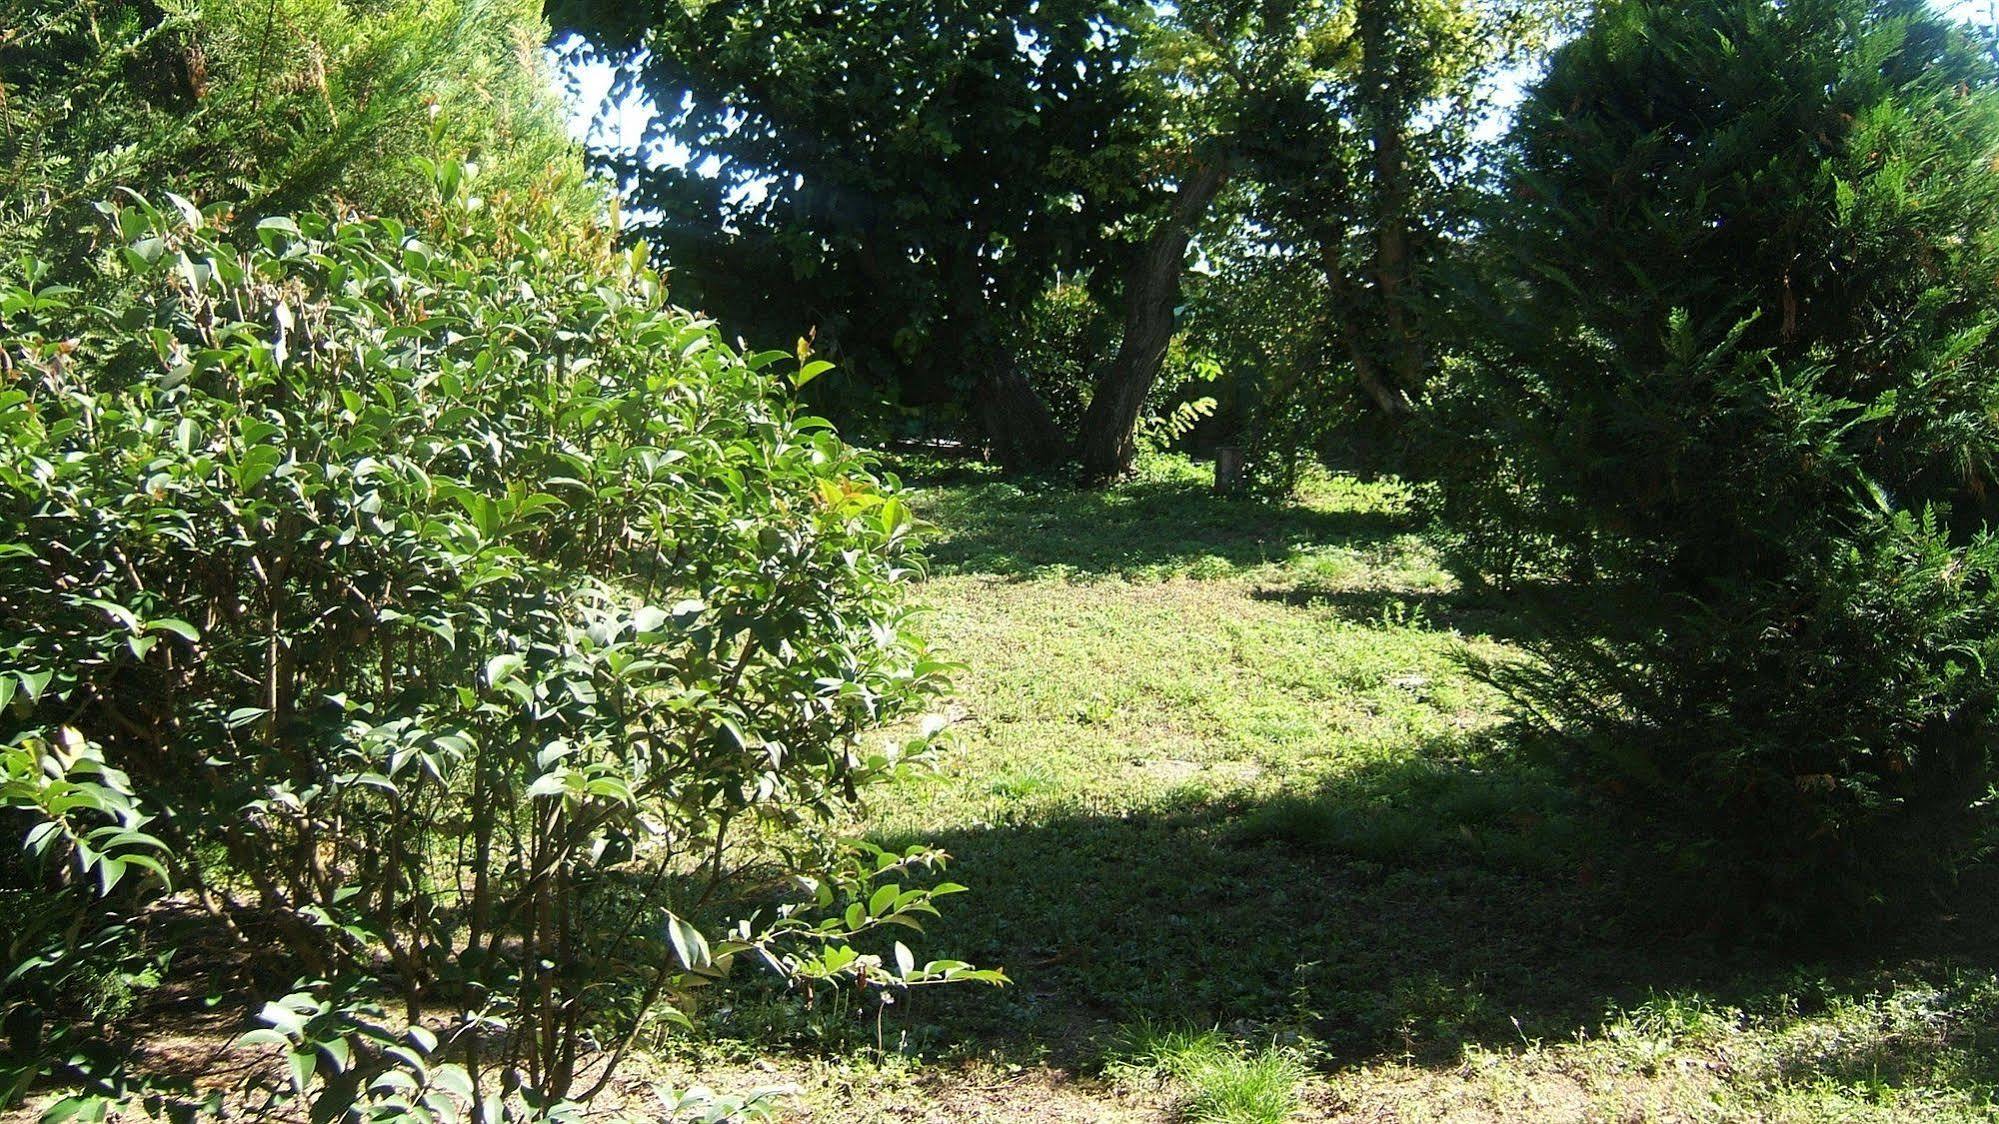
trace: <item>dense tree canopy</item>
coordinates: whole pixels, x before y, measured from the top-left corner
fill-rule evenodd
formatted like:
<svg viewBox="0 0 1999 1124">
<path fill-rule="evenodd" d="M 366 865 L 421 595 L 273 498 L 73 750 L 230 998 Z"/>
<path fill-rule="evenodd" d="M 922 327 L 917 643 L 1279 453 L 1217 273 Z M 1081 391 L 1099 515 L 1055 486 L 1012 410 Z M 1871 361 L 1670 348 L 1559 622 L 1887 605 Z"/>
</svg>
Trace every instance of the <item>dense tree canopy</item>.
<svg viewBox="0 0 1999 1124">
<path fill-rule="evenodd" d="M 556 7 L 558 29 L 580 34 L 571 58 L 610 58 L 657 107 L 653 135 L 687 148 L 685 165 L 660 164 L 655 146 L 610 158 L 641 230 L 668 249 L 684 294 L 721 314 L 746 335 L 783 340 L 816 331 L 818 345 L 861 378 L 913 402 L 968 400 L 1007 416 L 990 427 L 1027 459 L 1047 459 L 1054 436 L 1037 404 L 1024 396 L 999 339 L 1063 268 L 1075 268 L 1131 206 L 1139 185 L 1117 178 L 1133 152 L 1134 9 L 1104 0 L 843 4 L 778 0 L 757 4 L 661 5 L 638 20 L 624 5 Z"/>
<path fill-rule="evenodd" d="M 1198 2 L 1168 8 L 1092 3 L 660 6 L 656 11 L 572 3 L 554 7 L 574 60 L 611 61 L 625 78 L 612 101 L 648 96 L 655 108 L 648 145 L 598 155 L 618 175 L 648 234 L 672 247 L 686 291 L 752 330 L 780 339 L 814 328 L 827 351 L 911 403 L 957 402 L 972 407 L 991 447 L 1006 461 L 1047 463 L 1070 435 L 1054 433 L 1005 339 L 1036 299 L 1063 275 L 1080 276 L 1118 329 L 1116 349 L 1099 357 L 1073 449 L 1090 477 L 1111 479 L 1129 467 L 1137 419 L 1178 325 L 1182 269 L 1230 183 L 1265 185 L 1236 194 L 1261 206 L 1232 216 L 1282 252 L 1321 259 L 1343 301 L 1325 319 L 1344 329 L 1343 357 L 1384 409 L 1403 413 L 1424 375 L 1418 276 L 1449 210 L 1494 70 L 1540 41 L 1565 4 L 1403 0 Z"/>
</svg>

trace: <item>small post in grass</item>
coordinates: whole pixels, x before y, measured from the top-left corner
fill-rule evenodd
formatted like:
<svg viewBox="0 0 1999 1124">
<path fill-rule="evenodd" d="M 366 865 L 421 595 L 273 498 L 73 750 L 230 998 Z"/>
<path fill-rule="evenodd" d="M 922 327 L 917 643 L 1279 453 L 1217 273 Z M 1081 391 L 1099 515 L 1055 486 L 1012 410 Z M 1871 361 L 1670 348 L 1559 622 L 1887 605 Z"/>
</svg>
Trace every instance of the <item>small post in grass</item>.
<svg viewBox="0 0 1999 1124">
<path fill-rule="evenodd" d="M 1215 449 L 1215 464 L 1214 491 L 1219 494 L 1228 494 L 1234 492 L 1240 484 L 1243 472 L 1244 457 L 1242 447 L 1222 444 Z"/>
</svg>

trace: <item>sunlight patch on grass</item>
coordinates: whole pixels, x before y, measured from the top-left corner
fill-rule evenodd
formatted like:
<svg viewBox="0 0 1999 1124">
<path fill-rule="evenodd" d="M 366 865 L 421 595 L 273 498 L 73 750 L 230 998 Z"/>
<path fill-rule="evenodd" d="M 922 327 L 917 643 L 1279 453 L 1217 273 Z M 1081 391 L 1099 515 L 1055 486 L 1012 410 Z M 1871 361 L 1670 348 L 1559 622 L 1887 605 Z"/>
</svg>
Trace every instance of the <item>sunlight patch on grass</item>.
<svg viewBox="0 0 1999 1124">
<path fill-rule="evenodd" d="M 1190 1124 L 1281 1124 L 1299 1108 L 1298 1084 L 1308 1075 L 1305 1065 L 1291 1052 L 1275 1046 L 1253 1051 L 1225 1037 L 1217 1030 L 1195 1031 L 1166 1029 L 1143 1022 L 1126 1029 L 1106 1071 L 1119 1080 L 1154 1078 L 1172 1081 L 1183 1093 L 1182 1118 Z"/>
<path fill-rule="evenodd" d="M 742 1065 L 792 1052 L 826 1068 L 825 1089 L 805 1118 L 841 1124 L 923 1118 L 909 1105 L 941 1098 L 974 1119 L 1089 1121 L 1606 1121 L 1992 1121 L 1999 1078 L 1999 981 L 1989 961 L 1916 960 L 1884 947 L 1879 977 L 1852 965 L 1812 970 L 1687 934 L 1614 924 L 1629 889 L 1616 849 L 1631 845 L 1559 761 L 1512 744 L 1503 729 L 1504 701 L 1460 657 L 1518 659 L 1530 626 L 1507 594 L 1454 588 L 1397 485 L 1321 478 L 1296 505 L 1263 505 L 1213 496 L 1201 467 L 1179 462 L 1102 493 L 1000 478 L 980 465 L 932 478 L 911 500 L 938 527 L 923 630 L 939 657 L 960 662 L 945 748 L 932 768 L 877 791 L 850 831 L 888 845 L 933 841 L 955 856 L 950 876 L 972 888 L 908 942 L 919 952 L 1006 967 L 1017 987 L 910 994 L 884 1010 L 865 996 L 785 993 L 702 1016 L 710 1032 L 741 1040 Z M 893 1086 L 844 1078 L 880 1042 L 911 1067 Z M 1108 1034 L 1132 1025 L 1229 1029 L 1128 1032 L 1101 1082 L 1085 1071 Z M 1958 932 L 1993 928 L 1967 916 Z"/>
<path fill-rule="evenodd" d="M 1505 1005 L 1485 992 L 1541 996 L 1535 968 L 1512 946 L 1549 941 L 1573 903 L 1572 847 L 1545 848 L 1545 830 L 1489 806 L 1511 795 L 1518 764 L 1474 744 L 1502 710 L 1498 694 L 1469 676 L 1460 654 L 1503 655 L 1504 644 L 1437 619 L 1471 603 L 1434 601 L 1446 583 L 1398 485 L 1322 478 L 1298 504 L 1268 505 L 1217 497 L 1184 469 L 1097 493 L 970 472 L 954 484 L 919 489 L 913 504 L 939 527 L 938 564 L 921 591 L 932 649 L 957 663 L 955 724 L 933 775 L 900 784 L 854 829 L 883 844 L 923 840 L 946 847 L 971 892 L 924 936 L 956 957 L 1004 965 L 1021 986 L 996 996 L 924 998 L 896 1014 L 940 1023 L 945 1039 L 1071 1042 L 1094 1019 L 1336 1027 L 1341 1045 L 1442 1046 Z M 1436 974 L 1437 1000 L 1382 987 L 1407 976 L 1412 958 Z M 1428 799 L 1463 805 L 1441 823 L 1425 815 Z M 1561 815 L 1537 778 L 1518 782 Z M 1516 935 L 1504 926 L 1523 915 L 1536 933 Z M 1578 989 L 1586 1013 L 1601 1012 L 1594 995 Z M 1590 975 L 1623 970 L 1606 958 Z"/>
<path fill-rule="evenodd" d="M 1873 995 L 1818 994 L 1829 981 L 1800 980 L 1796 993 L 1778 993 L 1741 1006 L 1718 1003 L 1696 994 L 1667 994 L 1610 1014 L 1596 1031 L 1569 1041 L 1522 1040 L 1505 1047 L 1469 1045 L 1457 1065 L 1379 1064 L 1349 1071 L 1332 1080 L 1325 1094 L 1340 1119 L 1396 1121 L 1465 1120 L 1605 1121 L 1638 1120 L 1670 1122 L 1755 1121 L 1791 1124 L 1969 1124 L 1994 1120 L 1999 1064 L 1995 1003 L 1999 1003 L 1999 980 L 1988 973 L 1964 973 L 1939 982 L 1888 981 Z"/>
</svg>

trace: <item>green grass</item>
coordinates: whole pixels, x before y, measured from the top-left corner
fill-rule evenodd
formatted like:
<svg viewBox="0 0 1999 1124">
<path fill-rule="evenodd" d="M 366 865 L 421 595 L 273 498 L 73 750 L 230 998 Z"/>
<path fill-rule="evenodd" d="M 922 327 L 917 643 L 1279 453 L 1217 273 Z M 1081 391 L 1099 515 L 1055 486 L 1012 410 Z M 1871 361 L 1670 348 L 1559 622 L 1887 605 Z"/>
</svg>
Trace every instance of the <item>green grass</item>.
<svg viewBox="0 0 1999 1124">
<path fill-rule="evenodd" d="M 1299 1107 L 1298 1085 L 1308 1075 L 1305 1065 L 1291 1052 L 1276 1046 L 1253 1051 L 1228 1039 L 1219 1030 L 1195 1031 L 1162 1029 L 1148 1022 L 1126 1030 L 1119 1051 L 1106 1068 L 1121 1079 L 1158 1078 L 1170 1081 L 1182 1092 L 1181 1113 L 1187 1124 L 1283 1124 Z"/>
<path fill-rule="evenodd" d="M 1202 1117 L 1200 1088 L 1237 1089 L 1266 1108 L 1295 1095 L 1306 1119 L 1986 1120 L 1999 1070 L 1999 983 L 1988 908 L 1968 908 L 1899 942 L 1826 961 L 1759 953 L 1644 910 L 1654 854 L 1555 766 L 1512 748 L 1502 730 L 1503 700 L 1467 673 L 1463 655 L 1511 659 L 1525 624 L 1504 600 L 1455 588 L 1399 485 L 1319 479 L 1296 504 L 1271 506 L 1213 496 L 1199 467 L 1169 461 L 1108 492 L 1003 480 L 977 466 L 909 471 L 917 511 L 935 525 L 925 630 L 940 653 L 965 665 L 948 705 L 949 743 L 934 769 L 875 793 L 852 829 L 883 843 L 938 842 L 956 857 L 949 877 L 970 886 L 914 944 L 918 953 L 1006 967 L 1014 987 L 927 991 L 880 1013 L 868 1002 L 800 1011 L 783 995 L 721 1015 L 719 1030 L 764 1056 L 867 1054 L 877 1037 L 937 1083 L 924 1096 L 1014 1086 L 1019 1077 L 955 1078 L 958 1065 L 1075 1075 L 1127 1072 L 1137 1056 L 1180 1068 L 1178 1108 L 1115 1103 L 1115 1086 L 1021 1084 L 1019 1097 L 1093 1097 L 1080 1119 L 1282 1119 L 1289 1108 Z M 897 1119 L 853 1085 L 820 1101 L 823 1120 Z M 1146 1055 L 1120 1027 L 1224 1027 L 1186 1038 L 1183 1061 L 1167 1035 Z M 1277 1054 L 1242 1044 L 1287 1042 Z"/>
<path fill-rule="evenodd" d="M 877 797 L 864 827 L 881 842 L 937 841 L 958 857 L 954 876 L 974 887 L 933 929 L 927 947 L 1009 968 L 1018 988 L 926 998 L 907 1017 L 935 1024 L 942 1040 L 1070 1056 L 1112 1025 L 1139 1020 L 1297 1027 L 1354 1054 L 1415 1046 L 1451 1051 L 1469 1037 L 1513 1035 L 1512 1013 L 1560 1026 L 1599 1012 L 1605 992 L 1635 986 L 1619 958 L 1585 955 L 1564 970 L 1572 985 L 1550 996 L 1535 948 L 1566 941 L 1592 892 L 1576 850 L 1577 803 L 1551 772 L 1512 760 L 1490 738 L 1501 700 L 1465 672 L 1461 654 L 1503 655 L 1506 607 L 1458 595 L 1396 485 L 1322 479 L 1300 504 L 1276 507 L 1214 497 L 1194 468 L 1172 464 L 1108 493 L 1020 485 L 974 472 L 915 494 L 918 512 L 937 525 L 927 628 L 940 651 L 967 666 L 957 684 L 951 745 L 936 773 Z"/>
</svg>

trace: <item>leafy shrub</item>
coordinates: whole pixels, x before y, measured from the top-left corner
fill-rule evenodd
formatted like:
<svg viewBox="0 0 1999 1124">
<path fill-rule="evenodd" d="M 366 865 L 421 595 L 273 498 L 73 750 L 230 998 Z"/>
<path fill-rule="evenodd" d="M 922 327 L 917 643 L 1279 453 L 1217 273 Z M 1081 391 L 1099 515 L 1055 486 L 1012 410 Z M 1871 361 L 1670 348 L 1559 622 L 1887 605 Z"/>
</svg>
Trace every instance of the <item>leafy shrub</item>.
<svg viewBox="0 0 1999 1124">
<path fill-rule="evenodd" d="M 1115 352 L 1119 330 L 1113 311 L 1104 307 L 1082 282 L 1064 281 L 1051 286 L 1035 300 L 1006 344 L 1063 433 L 1076 432 L 1088 404 L 1097 368 Z"/>
<path fill-rule="evenodd" d="M 601 1086 L 625 1043 L 648 1021 L 679 1016 L 742 956 L 799 979 L 877 988 L 996 976 L 861 936 L 919 922 L 953 886 L 903 887 L 943 855 L 838 846 L 819 825 L 928 740 L 863 752 L 856 738 L 935 690 L 941 670 L 904 631 L 913 520 L 860 454 L 787 403 L 783 353 L 737 354 L 710 323 L 667 305 L 642 250 L 581 257 L 487 218 L 451 171 L 448 220 L 427 238 L 390 219 L 267 218 L 243 246 L 216 231 L 222 208 L 107 207 L 118 233 L 93 302 L 26 262 L 0 296 L 0 712 L 7 715 L 5 806 L 34 823 L 35 886 L 121 925 L 167 886 L 253 957 L 262 1028 L 244 1039 L 287 1057 L 294 1092 L 372 1118 L 537 1115 Z M 725 924 L 720 905 L 745 868 L 802 879 L 803 894 L 765 891 L 760 908 Z M 15 1087 L 73 1056 L 67 1043 L 42 1035 Z M 33 1016 L 31 986 L 6 1001 Z"/>
<path fill-rule="evenodd" d="M 137 992 L 159 983 L 163 962 L 141 946 L 132 914 L 145 892 L 131 872 L 166 877 L 160 841 L 144 831 L 148 818 L 137 802 L 128 777 L 106 764 L 100 747 L 85 743 L 74 729 L 63 729 L 51 740 L 37 731 L 16 732 L 0 749 L 0 824 L 24 836 L 22 848 L 0 857 L 0 904 L 9 919 L 5 978 L 0 980 L 0 1026 L 10 1042 L 9 1062 L 0 1065 L 0 1106 L 18 1102 L 51 1059 L 90 1069 L 101 1086 L 115 1090 L 126 1083 L 125 1066 L 116 1049 L 88 1029 L 127 1015 Z M 0 715 L 22 690 L 38 696 L 48 678 L 0 664 Z"/>
<path fill-rule="evenodd" d="M 1189 284 L 1187 340 L 1191 348 L 1214 358 L 1220 371 L 1214 389 L 1226 430 L 1246 447 L 1245 482 L 1253 493 L 1286 498 L 1296 490 L 1303 466 L 1327 452 L 1327 434 L 1345 424 L 1353 412 L 1332 372 L 1336 366 L 1326 310 L 1333 305 L 1316 255 L 1248 222 L 1224 229 L 1206 249 L 1210 267 Z"/>
<path fill-rule="evenodd" d="M 1949 869 L 1992 761 L 1997 552 L 1986 532 L 1999 447 L 1999 383 L 1991 378 L 1999 253 L 1999 107 L 1990 58 L 1919 2 L 1712 0 L 1689 4 L 1628 0 L 1604 8 L 1586 33 L 1563 49 L 1521 115 L 1503 232 L 1511 283 L 1497 292 L 1488 348 L 1440 392 L 1472 437 L 1449 485 L 1460 513 L 1484 512 L 1480 556 L 1546 588 L 1541 664 L 1493 669 L 1536 723 L 1581 740 L 1667 832 L 1675 861 L 1702 875 L 1701 894 L 1769 921 L 1852 920 L 1880 901 L 1928 886 Z"/>
<path fill-rule="evenodd" d="M 1201 426 L 1214 418 L 1219 404 L 1213 396 L 1201 392 L 1213 386 L 1223 373 L 1220 364 L 1211 356 L 1192 349 L 1184 332 L 1171 339 L 1158 376 L 1148 391 L 1133 438 L 1141 456 L 1161 455 L 1192 439 Z"/>
</svg>

